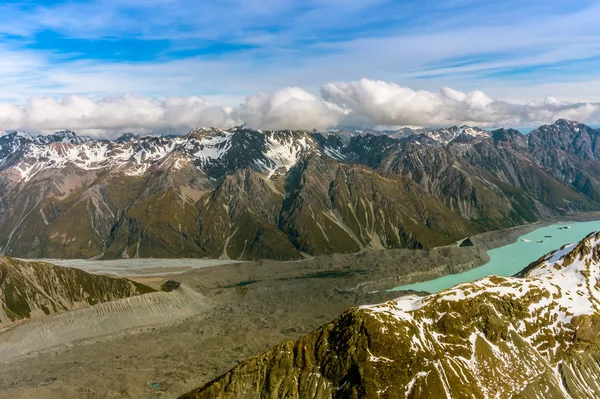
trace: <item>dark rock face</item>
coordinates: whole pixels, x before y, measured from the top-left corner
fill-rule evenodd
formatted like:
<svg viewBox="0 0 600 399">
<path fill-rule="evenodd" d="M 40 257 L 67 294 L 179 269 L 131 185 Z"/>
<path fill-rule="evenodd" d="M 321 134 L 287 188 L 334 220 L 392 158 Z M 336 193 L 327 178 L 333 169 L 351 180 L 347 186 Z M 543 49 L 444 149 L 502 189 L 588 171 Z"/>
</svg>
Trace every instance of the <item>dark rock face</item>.
<svg viewBox="0 0 600 399">
<path fill-rule="evenodd" d="M 171 292 L 177 289 L 181 284 L 181 283 L 174 280 L 168 280 L 162 284 L 161 287 L 161 291 L 167 292 Z"/>
<path fill-rule="evenodd" d="M 597 202 L 600 197 L 600 183 L 598 179 L 600 168 L 600 132 L 585 125 L 575 122 L 563 120 L 559 120 L 555 124 L 542 126 L 528 135 L 528 147 L 533 159 L 559 181 L 575 188 L 591 199 Z"/>
<path fill-rule="evenodd" d="M 471 239 L 470 237 L 468 238 L 467 238 L 461 242 L 460 247 L 465 247 L 474 246 L 474 244 Z"/>
<path fill-rule="evenodd" d="M 261 132 L 243 127 L 226 130 L 202 127 L 184 136 L 142 137 L 126 135 L 114 141 L 81 138 L 72 132 L 59 132 L 50 136 L 34 136 L 18 131 L 0 136 L 0 252 L 11 256 L 72 258 L 195 257 L 294 260 L 309 255 L 356 252 L 370 248 L 427 248 L 444 245 L 478 232 L 517 225 L 567 213 L 598 209 L 600 203 L 597 131 L 575 122 L 559 121 L 525 136 L 516 131 L 503 129 L 493 132 L 462 126 L 435 131 L 424 129 L 382 133 L 275 131 Z"/>
</svg>

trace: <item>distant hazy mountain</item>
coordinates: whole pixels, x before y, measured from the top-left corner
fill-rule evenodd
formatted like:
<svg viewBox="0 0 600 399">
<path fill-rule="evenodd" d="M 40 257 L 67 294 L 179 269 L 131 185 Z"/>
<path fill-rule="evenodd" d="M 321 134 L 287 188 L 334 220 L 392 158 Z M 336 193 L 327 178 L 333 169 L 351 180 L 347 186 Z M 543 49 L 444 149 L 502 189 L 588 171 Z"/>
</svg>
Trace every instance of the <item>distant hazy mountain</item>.
<svg viewBox="0 0 600 399">
<path fill-rule="evenodd" d="M 139 137 L 127 134 L 113 141 L 81 137 L 67 131 L 48 136 L 33 136 L 24 132 L 6 132 L 0 135 L 0 252 L 11 256 L 72 258 L 167 257 L 195 257 L 299 259 L 308 254 L 351 253 L 367 248 L 425 248 L 449 243 L 477 232 L 514 225 L 564 213 L 599 209 L 598 161 L 595 150 L 599 132 L 586 126 L 561 120 L 525 136 L 514 130 L 487 131 L 466 126 L 437 130 L 406 128 L 395 132 L 355 131 L 331 131 L 323 133 L 299 131 L 257 131 L 242 127 L 226 130 L 202 127 L 183 136 Z"/>
<path fill-rule="evenodd" d="M 523 272 L 524 278 L 489 277 L 425 297 L 409 296 L 382 304 L 349 310 L 333 322 L 298 340 L 284 343 L 263 354 L 245 360 L 229 372 L 202 387 L 183 396 L 187 399 L 272 398 L 535 398 L 589 399 L 600 397 L 600 262 L 600 233 L 593 233 L 582 241 L 549 254 Z"/>
</svg>

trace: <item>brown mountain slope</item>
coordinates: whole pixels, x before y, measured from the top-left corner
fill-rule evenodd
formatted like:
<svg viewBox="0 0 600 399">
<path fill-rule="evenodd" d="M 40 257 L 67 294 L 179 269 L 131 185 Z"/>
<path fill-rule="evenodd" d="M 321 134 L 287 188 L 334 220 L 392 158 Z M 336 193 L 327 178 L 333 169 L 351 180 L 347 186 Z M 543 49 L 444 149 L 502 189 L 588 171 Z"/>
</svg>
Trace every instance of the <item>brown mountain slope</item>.
<svg viewBox="0 0 600 399">
<path fill-rule="evenodd" d="M 0 257 L 0 327 L 31 318 L 37 318 L 70 310 L 155 291 L 149 287 L 126 279 L 94 275 L 75 269 L 56 266 L 45 262 L 26 262 L 7 257 Z"/>
<path fill-rule="evenodd" d="M 329 158 L 314 155 L 304 160 L 291 171 L 288 177 L 288 189 L 281 220 L 281 227 L 299 248 L 311 254 L 341 252 L 355 252 L 363 248 L 425 248 L 447 244 L 463 236 L 469 235 L 473 230 L 468 221 L 445 207 L 435 198 L 409 179 L 398 178 L 388 179 L 362 166 L 341 164 Z"/>
</svg>

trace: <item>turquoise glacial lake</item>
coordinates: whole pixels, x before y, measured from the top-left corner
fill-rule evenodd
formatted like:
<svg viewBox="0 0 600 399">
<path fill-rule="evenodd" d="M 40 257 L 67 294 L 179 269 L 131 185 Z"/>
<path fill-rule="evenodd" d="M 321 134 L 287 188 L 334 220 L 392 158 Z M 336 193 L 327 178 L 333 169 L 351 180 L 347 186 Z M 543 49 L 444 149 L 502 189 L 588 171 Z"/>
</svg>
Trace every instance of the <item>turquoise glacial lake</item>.
<svg viewBox="0 0 600 399">
<path fill-rule="evenodd" d="M 521 271 L 532 262 L 551 251 L 558 249 L 565 244 L 573 243 L 582 239 L 590 233 L 596 231 L 600 231 L 600 220 L 591 222 L 563 223 L 540 228 L 519 238 L 515 243 L 488 251 L 490 260 L 487 264 L 460 274 L 453 274 L 428 281 L 400 286 L 392 289 L 392 291 L 410 290 L 421 291 L 432 293 L 441 291 L 452 287 L 457 284 L 474 281 L 490 275 L 495 275 L 509 277 Z"/>
</svg>

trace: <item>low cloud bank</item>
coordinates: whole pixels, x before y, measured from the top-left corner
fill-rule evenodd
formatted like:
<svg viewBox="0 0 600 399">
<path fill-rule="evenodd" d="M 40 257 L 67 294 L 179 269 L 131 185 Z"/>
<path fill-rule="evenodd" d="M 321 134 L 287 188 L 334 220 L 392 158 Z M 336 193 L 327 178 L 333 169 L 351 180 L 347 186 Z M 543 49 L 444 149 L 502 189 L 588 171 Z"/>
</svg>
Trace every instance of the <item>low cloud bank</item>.
<svg viewBox="0 0 600 399">
<path fill-rule="evenodd" d="M 75 95 L 58 100 L 46 97 L 33 97 L 25 104 L 0 103 L 0 130 L 24 129 L 36 132 L 46 132 L 64 129 L 69 129 L 97 136 L 113 136 L 125 131 L 145 133 L 165 131 L 181 132 L 200 126 L 213 126 L 227 128 L 242 123 L 258 129 L 324 129 L 341 125 L 385 126 L 421 126 L 434 127 L 467 124 L 483 127 L 504 126 L 531 126 L 548 123 L 563 118 L 593 124 L 600 124 L 600 103 L 569 103 L 550 98 L 525 104 L 516 104 L 491 98 L 481 91 L 463 92 L 444 87 L 438 92 L 415 90 L 391 82 L 363 79 L 359 81 L 328 83 L 322 87 L 320 98 L 298 87 L 287 87 L 271 93 L 261 92 L 248 96 L 244 103 L 234 108 L 216 106 L 199 97 L 152 99 L 130 94 L 99 99 Z"/>
<path fill-rule="evenodd" d="M 363 79 L 355 82 L 340 82 L 327 84 L 322 87 L 321 94 L 324 100 L 345 109 L 348 114 L 346 120 L 354 124 L 373 125 L 406 126 L 406 125 L 435 127 L 466 124 L 475 125 L 482 127 L 499 126 L 530 126 L 553 122 L 557 119 L 563 118 L 592 123 L 600 123 L 600 103 L 573 103 L 561 102 L 553 98 L 522 104 L 517 104 L 491 99 L 483 91 L 463 92 L 448 88 L 442 88 L 439 92 L 419 91 L 390 82 Z"/>
<path fill-rule="evenodd" d="M 0 129 L 6 130 L 15 129 L 22 129 L 38 132 L 52 131 L 66 129 L 90 133 L 97 136 L 109 136 L 123 131 L 140 132 L 166 131 L 171 130 L 180 131 L 203 125 L 230 127 L 235 124 L 230 117 L 230 111 L 222 107 L 213 106 L 203 99 L 198 97 L 151 99 L 129 94 L 119 96 L 109 97 L 98 100 L 85 96 L 72 95 L 59 100 L 47 97 L 33 97 L 26 104 L 20 105 L 0 103 Z"/>
</svg>

